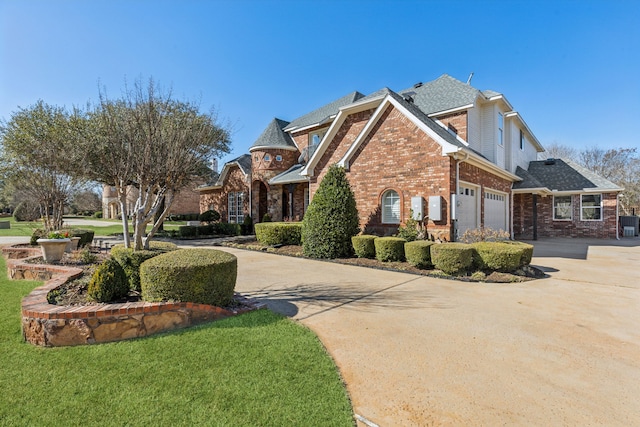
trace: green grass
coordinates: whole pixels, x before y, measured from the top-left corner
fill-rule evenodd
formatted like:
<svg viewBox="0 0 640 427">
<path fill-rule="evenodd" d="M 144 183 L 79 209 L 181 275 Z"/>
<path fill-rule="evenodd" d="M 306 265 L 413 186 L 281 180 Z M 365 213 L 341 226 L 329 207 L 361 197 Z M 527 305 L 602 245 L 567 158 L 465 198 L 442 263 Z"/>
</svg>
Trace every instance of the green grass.
<svg viewBox="0 0 640 427">
<path fill-rule="evenodd" d="M 11 217 L 6 218 L 0 218 L 0 220 L 9 220 L 11 225 L 11 229 L 0 229 L 0 236 L 31 236 L 35 228 L 42 228 L 42 224 L 39 222 L 17 222 Z M 74 226 L 71 227 L 93 230 L 96 236 L 108 236 L 117 233 L 122 233 L 122 223 L 114 220 L 97 220 L 98 221 L 103 221 L 106 223 L 110 223 L 112 225 L 100 226 L 92 226 L 88 225 Z M 178 229 L 180 225 L 185 225 L 187 222 L 172 222 L 166 221 L 163 228 L 166 230 Z M 130 233 L 134 232 L 130 222 Z M 153 225 L 148 225 L 147 230 L 151 229 Z M 88 218 L 92 220 L 96 220 L 92 218 Z"/>
<path fill-rule="evenodd" d="M 288 319 L 264 310 L 185 330 L 135 340 L 88 346 L 56 348 L 39 348 L 23 342 L 20 330 L 20 300 L 40 283 L 7 280 L 4 259 L 0 259 L 0 382 L 3 391 L 0 400 L 0 425 L 21 426 L 150 425 L 277 426 L 294 425 L 317 426 L 353 426 L 353 419 L 349 400 L 334 364 L 312 332 Z"/>
</svg>

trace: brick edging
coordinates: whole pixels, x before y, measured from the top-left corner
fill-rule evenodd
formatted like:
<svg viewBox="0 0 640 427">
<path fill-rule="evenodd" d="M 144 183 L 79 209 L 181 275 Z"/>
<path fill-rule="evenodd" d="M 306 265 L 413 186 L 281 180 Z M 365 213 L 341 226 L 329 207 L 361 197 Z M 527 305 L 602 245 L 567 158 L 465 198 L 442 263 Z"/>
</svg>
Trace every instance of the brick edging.
<svg viewBox="0 0 640 427">
<path fill-rule="evenodd" d="M 48 293 L 61 285 L 82 275 L 82 269 L 49 264 L 32 264 L 24 261 L 39 257 L 35 255 L 19 259 L 11 259 L 18 249 L 24 255 L 33 248 L 2 248 L 2 252 L 7 258 L 8 275 L 13 279 L 47 280 L 44 284 L 36 288 L 21 301 L 23 339 L 31 344 L 43 346 L 70 346 L 115 341 L 146 336 L 232 316 L 266 307 L 266 305 L 236 294 L 236 299 L 244 302 L 243 308 L 231 310 L 211 305 L 188 302 L 135 302 L 112 304 L 102 304 L 79 306 L 61 306 L 50 304 L 47 299 Z"/>
</svg>

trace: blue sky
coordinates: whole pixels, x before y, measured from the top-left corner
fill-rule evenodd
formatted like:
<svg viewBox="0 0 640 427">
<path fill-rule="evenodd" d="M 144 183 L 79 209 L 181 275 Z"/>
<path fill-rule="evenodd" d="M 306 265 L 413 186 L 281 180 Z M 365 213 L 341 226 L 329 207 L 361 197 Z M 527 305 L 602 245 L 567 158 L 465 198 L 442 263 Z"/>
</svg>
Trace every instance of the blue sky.
<svg viewBox="0 0 640 427">
<path fill-rule="evenodd" d="M 291 120 L 354 90 L 367 94 L 385 86 L 400 91 L 420 81 L 430 81 L 446 73 L 464 82 L 473 71 L 472 85 L 480 90 L 490 89 L 503 93 L 544 145 L 556 142 L 578 148 L 640 147 L 640 0 L 578 1 L 380 1 L 150 1 L 120 0 L 66 1 L 0 0 L 0 118 L 7 120 L 18 107 L 26 107 L 39 100 L 69 107 L 97 100 L 99 85 L 106 87 L 109 97 L 119 97 L 126 80 L 152 77 L 165 87 L 171 87 L 177 99 L 199 100 L 204 112 L 214 106 L 234 127 L 232 153 L 222 161 L 245 153 L 273 117 Z"/>
</svg>

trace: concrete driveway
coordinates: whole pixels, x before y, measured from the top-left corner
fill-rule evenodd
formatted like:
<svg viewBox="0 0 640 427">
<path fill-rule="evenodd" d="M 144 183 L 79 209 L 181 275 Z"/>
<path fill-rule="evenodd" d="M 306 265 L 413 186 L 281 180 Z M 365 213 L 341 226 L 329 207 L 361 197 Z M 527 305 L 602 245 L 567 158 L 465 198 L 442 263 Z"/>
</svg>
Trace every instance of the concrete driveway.
<svg viewBox="0 0 640 427">
<path fill-rule="evenodd" d="M 402 426 L 455 425 L 640 425 L 640 240 L 598 241 L 553 239 L 536 242 L 533 263 L 545 269 L 551 277 L 523 284 L 473 284 L 226 248 L 240 259 L 237 290 L 267 302 L 270 308 L 296 319 L 316 332 L 340 368 L 361 425 Z"/>
</svg>

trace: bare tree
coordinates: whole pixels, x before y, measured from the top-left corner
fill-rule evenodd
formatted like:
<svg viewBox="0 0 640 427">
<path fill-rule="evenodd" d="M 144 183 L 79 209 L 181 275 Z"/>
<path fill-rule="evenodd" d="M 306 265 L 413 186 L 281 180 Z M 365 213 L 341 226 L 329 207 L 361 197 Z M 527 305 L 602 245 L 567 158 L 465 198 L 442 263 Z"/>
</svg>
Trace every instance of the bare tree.
<svg viewBox="0 0 640 427">
<path fill-rule="evenodd" d="M 554 158 L 578 161 L 579 155 L 578 150 L 572 147 L 565 145 L 559 143 L 554 141 L 554 142 L 547 146 L 545 151 L 543 154 L 544 158 Z"/>
<path fill-rule="evenodd" d="M 4 178 L 12 183 L 15 190 L 39 204 L 46 230 L 60 229 L 63 224 L 64 207 L 68 203 L 70 195 L 82 188 L 83 182 L 75 173 L 80 155 L 73 142 L 72 131 L 75 124 L 75 114 L 71 114 L 63 108 L 49 105 L 40 100 L 35 105 L 20 110 L 13 114 L 9 122 L 0 124 L 0 135 L 2 139 L 2 169 Z"/>
<path fill-rule="evenodd" d="M 138 80 L 132 90 L 126 90 L 123 99 L 111 101 L 101 92 L 99 105 L 89 115 L 93 137 L 88 138 L 94 148 L 91 164 L 92 178 L 109 185 L 115 186 L 118 193 L 123 214 L 123 227 L 127 246 L 139 250 L 148 247 L 149 242 L 168 214 L 177 192 L 210 173 L 208 166 L 211 158 L 229 151 L 229 129 L 219 123 L 216 113 L 202 114 L 195 103 L 174 100 L 169 92 L 162 92 L 151 78 L 146 87 Z M 136 189 L 136 200 L 132 212 L 126 210 L 127 191 L 132 187 Z M 127 213 L 133 221 L 134 233 L 133 243 L 128 240 Z M 152 228 L 145 237 L 146 226 L 153 221 Z"/>
<path fill-rule="evenodd" d="M 579 163 L 588 169 L 626 189 L 620 194 L 620 203 L 623 211 L 628 212 L 631 207 L 635 207 L 640 205 L 640 160 L 636 148 L 622 148 L 605 150 L 597 147 L 591 147 L 580 152 Z"/>
</svg>

